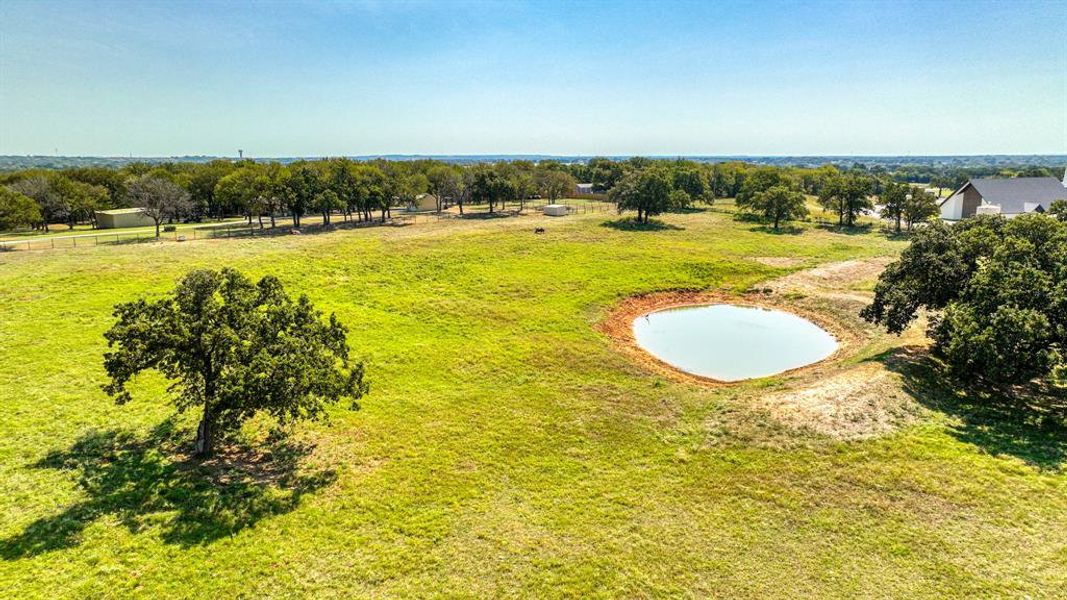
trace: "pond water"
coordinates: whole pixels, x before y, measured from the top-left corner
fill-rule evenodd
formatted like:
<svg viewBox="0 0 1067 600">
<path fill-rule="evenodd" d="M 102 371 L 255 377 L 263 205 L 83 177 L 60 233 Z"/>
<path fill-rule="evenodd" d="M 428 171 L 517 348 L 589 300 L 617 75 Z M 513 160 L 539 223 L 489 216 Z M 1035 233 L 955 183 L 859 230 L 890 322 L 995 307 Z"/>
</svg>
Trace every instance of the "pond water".
<svg viewBox="0 0 1067 600">
<path fill-rule="evenodd" d="M 794 314 L 776 310 L 720 304 L 675 308 L 650 313 L 634 319 L 633 330 L 637 344 L 659 359 L 686 372 L 723 381 L 735 381 L 767 376 L 817 362 L 830 356 L 837 349 L 837 341 L 832 335 L 813 323 Z"/>
</svg>

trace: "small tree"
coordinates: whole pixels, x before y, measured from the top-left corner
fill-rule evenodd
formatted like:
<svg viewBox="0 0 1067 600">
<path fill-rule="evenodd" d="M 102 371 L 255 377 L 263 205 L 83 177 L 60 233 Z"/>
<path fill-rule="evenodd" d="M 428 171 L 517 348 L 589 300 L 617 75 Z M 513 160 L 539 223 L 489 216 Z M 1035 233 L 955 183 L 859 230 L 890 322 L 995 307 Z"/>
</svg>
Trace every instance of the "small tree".
<svg viewBox="0 0 1067 600">
<path fill-rule="evenodd" d="M 314 208 L 319 211 L 323 218 L 323 225 L 329 225 L 331 221 L 331 215 L 333 211 L 343 209 L 345 206 L 336 192 L 332 189 L 323 189 L 317 193 L 314 199 Z"/>
<path fill-rule="evenodd" d="M 838 225 L 852 227 L 858 217 L 873 206 L 869 197 L 873 188 L 873 181 L 870 176 L 860 173 L 850 173 L 843 175 L 834 175 L 827 179 L 824 184 L 819 197 L 819 202 L 825 209 L 835 211 L 838 216 Z"/>
<path fill-rule="evenodd" d="M 324 182 L 313 165 L 306 162 L 301 162 L 293 165 L 286 173 L 284 198 L 286 202 L 286 206 L 292 217 L 294 227 L 299 228 L 301 224 L 301 219 L 314 205 L 316 197 L 324 187 Z"/>
<path fill-rule="evenodd" d="M 437 212 L 441 212 L 443 208 L 443 204 L 446 198 L 456 199 L 459 189 L 462 184 L 461 177 L 455 168 L 449 165 L 440 164 L 433 167 L 427 172 L 427 179 L 431 193 L 435 196 L 437 205 Z"/>
<path fill-rule="evenodd" d="M 41 214 L 34 200 L 23 194 L 7 188 L 0 185 L 0 231 L 16 229 L 20 227 L 32 225 L 41 221 Z"/>
<path fill-rule="evenodd" d="M 668 198 L 668 209 L 676 211 L 685 210 L 691 206 L 693 199 L 685 190 L 676 188 L 670 191 Z"/>
<path fill-rule="evenodd" d="M 547 169 L 543 168 L 538 170 L 536 177 L 536 184 L 541 194 L 547 197 L 553 203 L 557 200 L 574 191 L 577 185 L 577 181 L 570 175 L 566 172 L 554 169 Z"/>
<path fill-rule="evenodd" d="M 629 172 L 609 191 L 609 198 L 616 203 L 618 212 L 633 210 L 637 211 L 637 222 L 647 223 L 650 216 L 658 215 L 670 209 L 670 203 L 671 181 L 667 174 L 659 169 L 651 168 Z"/>
<path fill-rule="evenodd" d="M 155 224 L 156 237 L 160 237 L 160 227 L 164 220 L 179 218 L 190 206 L 190 196 L 185 190 L 176 184 L 164 178 L 152 175 L 145 175 L 131 182 L 127 189 L 127 197 L 134 206 L 143 208 L 144 214 L 152 219 Z"/>
<path fill-rule="evenodd" d="M 16 181 L 9 186 L 12 190 L 32 199 L 37 205 L 40 216 L 40 227 L 44 232 L 48 232 L 51 223 L 67 220 L 70 211 L 69 206 L 53 184 L 50 178 L 42 176 L 35 176 Z"/>
<path fill-rule="evenodd" d="M 250 225 L 253 213 L 259 209 L 258 200 L 260 193 L 259 168 L 253 164 L 238 169 L 219 179 L 214 189 L 213 196 L 228 211 L 243 214 L 247 217 Z"/>
<path fill-rule="evenodd" d="M 908 188 L 903 184 L 895 182 L 890 182 L 885 185 L 881 198 L 883 207 L 879 215 L 884 219 L 894 220 L 895 224 L 895 232 L 900 234 L 902 221 L 904 217 L 905 209 L 909 196 Z"/>
<path fill-rule="evenodd" d="M 935 198 L 932 194 L 918 187 L 912 187 L 910 193 L 906 198 L 903 211 L 903 216 L 909 231 L 912 229 L 913 224 L 924 221 L 936 215 L 938 215 L 940 211 Z"/>
<path fill-rule="evenodd" d="M 535 192 L 536 188 L 534 180 L 530 173 L 523 171 L 518 171 L 512 175 L 510 179 L 511 187 L 516 199 L 519 203 L 519 209 L 521 213 L 524 209 L 526 200 Z"/>
<path fill-rule="evenodd" d="M 471 169 L 473 175 L 470 187 L 470 198 L 472 202 L 481 203 L 488 203 L 490 213 L 494 212 L 496 203 L 505 197 L 502 193 L 504 189 L 505 180 L 492 165 L 477 165 Z"/>
<path fill-rule="evenodd" d="M 674 170 L 672 177 L 672 187 L 676 190 L 683 190 L 691 201 L 701 201 L 711 204 L 714 200 L 714 196 L 711 191 L 709 180 L 705 172 L 695 167 L 690 168 L 679 168 Z"/>
<path fill-rule="evenodd" d="M 796 184 L 793 178 L 782 168 L 766 166 L 757 168 L 745 176 L 739 190 L 736 195 L 736 201 L 738 205 L 742 205 L 750 200 L 757 194 L 768 190 L 776 186 L 782 186 L 788 188 L 794 188 Z"/>
<path fill-rule="evenodd" d="M 783 185 L 776 185 L 764 191 L 758 192 L 747 201 L 741 204 L 742 208 L 760 215 L 764 219 L 772 221 L 774 230 L 778 230 L 781 222 L 804 218 L 808 213 L 804 195 L 800 192 Z"/>
<path fill-rule="evenodd" d="M 236 431 L 242 423 L 257 413 L 267 413 L 282 423 L 323 416 L 325 405 L 349 397 L 354 403 L 367 391 L 362 363 L 350 363 L 345 328 L 332 313 L 325 324 L 306 296 L 292 300 L 275 277 L 267 276 L 255 284 L 234 269 L 199 270 L 188 273 L 173 292 L 158 301 L 141 300 L 117 305 L 114 312 L 119 321 L 104 335 L 111 350 L 104 355 L 104 367 L 112 380 L 102 388 L 122 405 L 131 399 L 125 385 L 140 371 L 155 368 L 174 382 L 170 387 L 178 410 L 201 410 L 195 448 L 199 457 L 211 456 L 216 439 Z"/>
</svg>

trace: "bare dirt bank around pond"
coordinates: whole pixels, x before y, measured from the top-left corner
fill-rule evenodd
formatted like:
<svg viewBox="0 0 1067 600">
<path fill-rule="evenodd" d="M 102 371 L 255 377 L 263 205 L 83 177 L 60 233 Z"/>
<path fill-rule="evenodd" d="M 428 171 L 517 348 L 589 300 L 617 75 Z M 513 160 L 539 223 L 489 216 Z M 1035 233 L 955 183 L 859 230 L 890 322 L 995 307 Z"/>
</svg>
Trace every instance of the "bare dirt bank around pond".
<svg viewBox="0 0 1067 600">
<path fill-rule="evenodd" d="M 778 373 L 776 377 L 800 373 L 836 360 L 845 355 L 856 339 L 856 332 L 822 313 L 800 305 L 783 296 L 758 292 L 739 294 L 710 291 L 665 291 L 629 297 L 616 306 L 599 325 L 599 330 L 613 339 L 625 353 L 644 367 L 675 379 L 700 383 L 704 385 L 735 385 L 743 381 L 727 382 L 681 370 L 654 356 L 638 345 L 635 338 L 633 324 L 634 320 L 649 313 L 675 308 L 723 304 L 735 306 L 774 309 L 794 314 L 809 320 L 833 335 L 839 346 L 829 357 L 815 363 Z"/>
<path fill-rule="evenodd" d="M 598 329 L 610 337 L 619 349 L 643 369 L 675 380 L 713 388 L 741 385 L 745 382 L 725 382 L 682 371 L 650 354 L 635 342 L 633 320 L 651 312 L 673 308 L 714 304 L 769 308 L 789 312 L 809 320 L 832 334 L 838 341 L 838 349 L 826 359 L 771 376 L 782 380 L 781 387 L 744 392 L 738 399 L 746 408 L 759 412 L 787 427 L 837 439 L 864 439 L 889 433 L 914 420 L 920 409 L 902 392 L 898 374 L 889 372 L 880 362 L 861 360 L 869 355 L 900 345 L 925 346 L 920 327 L 913 327 L 901 337 L 891 336 L 859 319 L 858 312 L 870 300 L 872 293 L 865 291 L 892 259 L 882 257 L 825 264 L 754 285 L 750 292 L 739 294 L 716 291 L 665 291 L 629 297 L 616 305 L 598 325 Z"/>
</svg>

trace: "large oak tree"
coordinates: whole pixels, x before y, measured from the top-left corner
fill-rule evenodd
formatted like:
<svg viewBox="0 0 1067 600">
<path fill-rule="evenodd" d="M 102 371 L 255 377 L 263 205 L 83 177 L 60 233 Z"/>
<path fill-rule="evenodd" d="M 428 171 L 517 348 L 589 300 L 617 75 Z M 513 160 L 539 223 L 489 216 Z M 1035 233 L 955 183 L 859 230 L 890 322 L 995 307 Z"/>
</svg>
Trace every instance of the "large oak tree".
<svg viewBox="0 0 1067 600">
<path fill-rule="evenodd" d="M 155 301 L 141 300 L 117 305 L 114 313 L 118 320 L 105 335 L 111 350 L 104 355 L 104 366 L 111 380 L 103 389 L 123 404 L 132 398 L 125 385 L 139 372 L 155 368 L 174 383 L 169 387 L 178 410 L 199 410 L 201 414 L 195 446 L 197 455 L 205 457 L 212 454 L 216 439 L 236 431 L 242 423 L 257 413 L 266 413 L 283 423 L 322 416 L 326 405 L 347 397 L 354 403 L 367 391 L 362 363 L 350 361 L 345 328 L 332 313 L 325 322 L 305 295 L 293 300 L 276 278 L 267 275 L 256 284 L 236 270 L 199 270 L 188 273 L 171 293 Z"/>
</svg>

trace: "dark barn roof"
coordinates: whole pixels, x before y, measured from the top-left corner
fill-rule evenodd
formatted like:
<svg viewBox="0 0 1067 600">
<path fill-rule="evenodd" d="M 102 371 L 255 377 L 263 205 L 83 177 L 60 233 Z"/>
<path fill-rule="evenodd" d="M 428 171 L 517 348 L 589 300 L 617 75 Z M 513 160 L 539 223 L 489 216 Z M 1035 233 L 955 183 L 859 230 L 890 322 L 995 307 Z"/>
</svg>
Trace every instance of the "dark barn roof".
<svg viewBox="0 0 1067 600">
<path fill-rule="evenodd" d="M 1054 200 L 1067 199 L 1067 187 L 1054 177 L 1027 177 L 1022 178 L 988 179 L 972 179 L 967 183 L 976 189 L 986 203 L 1000 205 L 1002 213 L 1014 214 L 1027 212 L 1026 205 L 1031 205 L 1031 211 L 1034 205 L 1038 205 L 1046 211 Z"/>
</svg>

